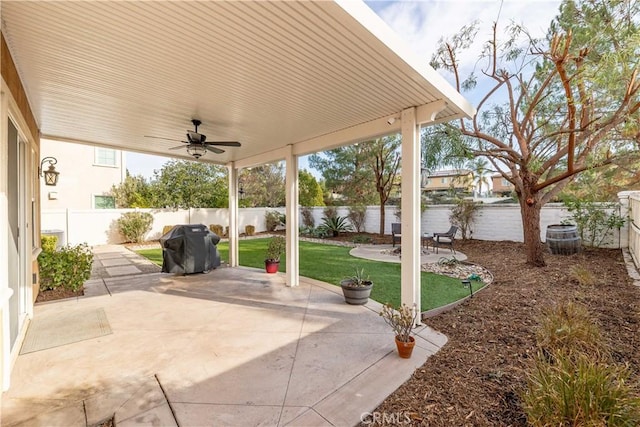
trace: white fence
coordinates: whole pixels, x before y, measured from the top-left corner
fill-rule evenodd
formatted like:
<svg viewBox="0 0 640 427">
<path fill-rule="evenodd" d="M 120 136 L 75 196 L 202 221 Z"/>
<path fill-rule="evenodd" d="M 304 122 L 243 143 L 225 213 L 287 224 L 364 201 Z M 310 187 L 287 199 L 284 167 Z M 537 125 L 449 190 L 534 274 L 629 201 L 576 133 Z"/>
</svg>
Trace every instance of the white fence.
<svg viewBox="0 0 640 427">
<path fill-rule="evenodd" d="M 620 202 L 622 210 L 626 209 L 629 217 L 628 226 L 628 247 L 635 263 L 636 267 L 640 267 L 640 192 L 621 192 L 619 195 Z"/>
<path fill-rule="evenodd" d="M 47 234 L 58 234 L 62 243 L 75 244 L 85 242 L 91 245 L 122 243 L 123 239 L 117 230 L 116 221 L 125 212 L 135 211 L 131 209 L 101 210 L 81 210 L 64 209 L 42 211 L 42 230 Z M 472 229 L 474 239 L 499 241 L 504 240 L 523 241 L 522 225 L 519 204 L 495 205 L 482 205 Z M 153 214 L 154 220 L 151 231 L 145 236 L 149 240 L 159 239 L 164 226 L 180 224 L 199 223 L 207 225 L 216 224 L 228 226 L 228 209 L 191 209 L 187 210 L 139 209 Z M 422 233 L 446 231 L 450 225 L 449 215 L 452 205 L 430 205 L 422 214 Z M 256 232 L 266 231 L 265 214 L 266 210 L 276 210 L 283 213 L 284 208 L 241 208 L 239 212 L 239 230 L 243 233 L 246 225 L 254 225 Z M 548 225 L 557 224 L 569 216 L 563 204 L 546 204 L 541 213 L 541 240 L 546 241 L 546 229 Z M 379 232 L 380 210 L 379 206 L 369 206 L 366 213 L 364 231 L 374 233 Z M 615 230 L 607 240 L 606 247 L 624 247 L 627 243 L 628 232 L 626 225 L 621 231 Z M 385 234 L 390 234 L 391 223 L 398 222 L 394 205 L 385 208 Z M 312 208 L 316 226 L 320 224 L 323 216 L 324 207 Z M 338 207 L 338 214 L 345 217 L 348 213 L 348 207 Z M 635 211 L 640 214 L 640 203 Z M 638 219 L 635 224 L 640 224 Z"/>
</svg>

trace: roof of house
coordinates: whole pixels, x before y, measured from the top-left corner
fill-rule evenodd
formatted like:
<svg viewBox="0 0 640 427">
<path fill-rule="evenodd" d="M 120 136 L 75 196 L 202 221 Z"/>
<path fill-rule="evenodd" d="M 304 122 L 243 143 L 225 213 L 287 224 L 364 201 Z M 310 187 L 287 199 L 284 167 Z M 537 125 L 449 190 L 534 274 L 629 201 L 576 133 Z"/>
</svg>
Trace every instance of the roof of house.
<svg viewBox="0 0 640 427">
<path fill-rule="evenodd" d="M 469 174 L 473 171 L 466 169 L 451 169 L 449 170 L 442 170 L 434 172 L 428 176 L 430 177 L 428 178 L 439 177 L 460 176 Z"/>
</svg>

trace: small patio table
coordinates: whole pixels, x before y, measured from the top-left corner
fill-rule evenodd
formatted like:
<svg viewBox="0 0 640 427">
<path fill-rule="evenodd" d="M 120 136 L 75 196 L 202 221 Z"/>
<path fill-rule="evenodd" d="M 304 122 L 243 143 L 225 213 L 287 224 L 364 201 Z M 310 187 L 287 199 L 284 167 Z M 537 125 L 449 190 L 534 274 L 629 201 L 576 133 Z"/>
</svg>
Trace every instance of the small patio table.
<svg viewBox="0 0 640 427">
<path fill-rule="evenodd" d="M 434 238 L 433 234 L 429 233 L 423 233 L 422 238 L 421 236 L 422 249 L 422 253 L 426 255 L 427 254 L 429 254 L 428 250 L 430 243 L 433 248 L 434 246 Z"/>
</svg>

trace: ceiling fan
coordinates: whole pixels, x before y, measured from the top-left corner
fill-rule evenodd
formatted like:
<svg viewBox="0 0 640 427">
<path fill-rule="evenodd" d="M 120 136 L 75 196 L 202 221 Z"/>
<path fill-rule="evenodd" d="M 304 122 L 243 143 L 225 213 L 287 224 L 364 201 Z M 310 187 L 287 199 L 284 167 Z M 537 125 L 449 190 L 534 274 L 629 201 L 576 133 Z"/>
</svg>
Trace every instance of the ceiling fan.
<svg viewBox="0 0 640 427">
<path fill-rule="evenodd" d="M 187 144 L 169 148 L 169 150 L 175 150 L 187 147 L 187 152 L 195 158 L 198 159 L 209 151 L 218 154 L 224 153 L 226 151 L 216 147 L 217 146 L 234 147 L 241 147 L 240 143 L 236 141 L 206 141 L 206 135 L 198 133 L 198 127 L 203 123 L 197 119 L 192 119 L 191 121 L 195 127 L 194 131 L 187 130 L 187 141 L 144 135 L 148 138 L 162 139 L 172 141 L 178 141 Z"/>
</svg>

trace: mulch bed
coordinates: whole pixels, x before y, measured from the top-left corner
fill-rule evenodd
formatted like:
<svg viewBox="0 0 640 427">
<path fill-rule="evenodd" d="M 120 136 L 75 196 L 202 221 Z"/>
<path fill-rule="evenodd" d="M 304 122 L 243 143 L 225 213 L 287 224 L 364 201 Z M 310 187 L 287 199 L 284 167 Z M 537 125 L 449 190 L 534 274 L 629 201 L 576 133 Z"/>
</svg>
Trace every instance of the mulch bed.
<svg viewBox="0 0 640 427">
<path fill-rule="evenodd" d="M 51 290 L 40 291 L 36 299 L 35 304 L 39 303 L 68 298 L 78 297 L 84 295 L 84 288 L 77 291 L 68 290 L 61 287 Z"/>
<path fill-rule="evenodd" d="M 489 269 L 494 274 L 494 281 L 488 288 L 454 309 L 426 321 L 428 325 L 448 336 L 449 342 L 414 373 L 412 377 L 375 410 L 382 414 L 401 414 L 411 418 L 411 425 L 440 426 L 526 426 L 526 419 L 522 409 L 520 396 L 525 385 L 524 372 L 536 351 L 535 333 L 538 320 L 545 308 L 563 301 L 570 301 L 586 306 L 601 329 L 618 362 L 629 364 L 633 371 L 633 381 L 639 381 L 640 351 L 638 344 L 640 320 L 638 299 L 640 290 L 632 285 L 619 250 L 596 249 L 570 256 L 546 255 L 547 267 L 535 268 L 526 265 L 523 244 L 514 242 L 456 241 L 456 248 L 466 254 L 471 261 Z M 593 285 L 580 284 L 571 274 L 576 265 L 587 269 L 595 280 Z"/>
</svg>

